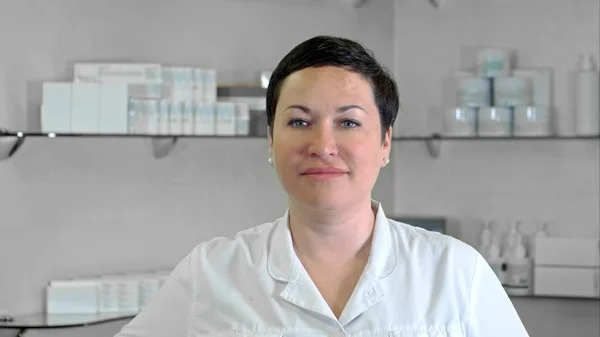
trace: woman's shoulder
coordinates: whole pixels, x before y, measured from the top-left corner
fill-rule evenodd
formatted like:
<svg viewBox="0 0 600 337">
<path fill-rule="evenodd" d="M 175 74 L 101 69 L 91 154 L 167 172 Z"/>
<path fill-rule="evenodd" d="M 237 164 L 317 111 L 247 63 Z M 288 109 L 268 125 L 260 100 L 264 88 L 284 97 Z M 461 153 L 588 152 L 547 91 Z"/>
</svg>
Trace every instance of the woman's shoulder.
<svg viewBox="0 0 600 337">
<path fill-rule="evenodd" d="M 265 222 L 243 230 L 229 236 L 218 236 L 199 243 L 193 249 L 192 254 L 205 262 L 217 262 L 221 263 L 237 254 L 246 254 L 251 253 L 255 255 L 267 247 L 269 238 L 281 219 L 276 219 L 275 221 Z"/>
<path fill-rule="evenodd" d="M 470 245 L 459 239 L 450 235 L 428 230 L 390 219 L 388 219 L 398 241 L 398 245 L 400 253 L 410 254 L 411 256 L 420 257 L 419 260 L 424 260 L 428 259 L 435 263 L 439 263 L 440 261 L 458 263 L 470 269 L 476 264 L 479 255 L 478 251 Z"/>
</svg>

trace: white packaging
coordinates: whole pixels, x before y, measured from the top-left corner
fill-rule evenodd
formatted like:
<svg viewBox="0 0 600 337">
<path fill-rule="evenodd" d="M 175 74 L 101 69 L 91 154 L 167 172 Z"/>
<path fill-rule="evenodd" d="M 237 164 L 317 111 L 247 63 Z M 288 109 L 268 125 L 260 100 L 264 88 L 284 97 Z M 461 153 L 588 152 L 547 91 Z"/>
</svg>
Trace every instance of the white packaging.
<svg viewBox="0 0 600 337">
<path fill-rule="evenodd" d="M 551 134 L 550 121 L 550 113 L 548 107 L 538 106 L 520 106 L 514 108 L 513 134 L 516 136 L 530 137 L 541 136 L 547 136 Z"/>
<path fill-rule="evenodd" d="M 203 85 L 204 89 L 204 103 L 215 103 L 217 100 L 217 88 L 216 69 L 204 69 L 203 73 L 204 77 Z"/>
<path fill-rule="evenodd" d="M 216 123 L 215 131 L 216 135 L 224 136 L 236 134 L 235 104 L 228 102 L 216 102 Z"/>
<path fill-rule="evenodd" d="M 505 49 L 491 48 L 484 48 L 476 51 L 477 73 L 481 76 L 490 77 L 505 76 L 510 74 L 511 66 L 510 51 Z"/>
<path fill-rule="evenodd" d="M 491 85 L 491 81 L 489 78 L 475 77 L 469 77 L 466 76 L 457 78 L 458 96 L 457 98 L 458 106 L 467 107 L 489 107 L 491 104 L 491 92 L 492 94 Z"/>
<path fill-rule="evenodd" d="M 99 281 L 100 289 L 99 293 L 98 310 L 101 313 L 118 313 L 120 309 L 119 306 L 119 288 L 117 280 L 105 279 L 101 278 Z"/>
<path fill-rule="evenodd" d="M 71 108 L 71 131 L 75 133 L 98 133 L 99 125 L 98 126 L 100 111 L 100 85 L 95 83 L 75 83 L 72 85 Z"/>
<path fill-rule="evenodd" d="M 160 130 L 159 121 L 159 101 L 155 100 L 150 100 L 146 102 L 147 131 L 147 134 L 152 135 L 159 134 Z"/>
<path fill-rule="evenodd" d="M 477 134 L 480 136 L 498 137 L 509 136 L 511 135 L 511 114 L 510 109 L 502 107 L 489 107 L 485 108 L 480 108 L 478 112 L 478 117 Z"/>
<path fill-rule="evenodd" d="M 43 85 L 43 92 L 41 116 L 41 127 L 43 132 L 68 133 L 71 131 L 71 111 L 72 89 L 72 83 L 63 83 L 45 82 Z"/>
<path fill-rule="evenodd" d="M 169 122 L 170 120 L 170 109 L 171 105 L 169 101 L 165 99 L 159 101 L 158 122 L 158 130 L 157 134 L 162 135 L 169 134 L 170 130 Z"/>
<path fill-rule="evenodd" d="M 524 78 L 528 78 L 531 82 L 533 86 L 532 91 L 532 104 L 536 106 L 540 106 L 549 108 L 552 107 L 552 92 L 553 70 L 550 68 L 527 68 L 525 69 L 514 69 L 512 73 L 514 77 Z"/>
<path fill-rule="evenodd" d="M 182 132 L 182 115 L 183 103 L 173 102 L 170 106 L 169 120 L 168 134 L 173 135 L 180 135 Z"/>
<path fill-rule="evenodd" d="M 173 72 L 174 68 L 173 67 L 165 66 L 163 67 L 162 68 L 162 83 L 165 85 L 169 85 L 173 83 Z"/>
<path fill-rule="evenodd" d="M 128 95 L 128 88 L 127 84 L 121 83 L 104 83 L 100 85 L 100 89 L 98 133 L 125 134 L 128 132 L 128 106 L 129 102 Z"/>
<path fill-rule="evenodd" d="M 162 70 L 160 64 L 142 63 L 74 63 L 74 83 L 123 83 L 128 84 L 129 93 L 130 97 L 137 98 L 160 98 L 162 92 L 160 89 L 162 82 Z"/>
<path fill-rule="evenodd" d="M 99 289 L 99 283 L 92 281 L 84 281 L 67 280 L 63 281 L 51 281 L 46 288 L 46 312 L 49 314 L 96 314 L 98 311 Z"/>
<path fill-rule="evenodd" d="M 215 105 L 206 103 L 201 103 L 195 105 L 194 120 L 194 133 L 197 135 L 214 135 L 215 133 L 216 116 Z"/>
<path fill-rule="evenodd" d="M 476 121 L 477 111 L 475 108 L 465 107 L 463 108 L 456 108 L 446 109 L 444 112 L 444 135 L 451 136 L 476 136 Z"/>
<path fill-rule="evenodd" d="M 102 296 L 106 295 L 105 302 L 106 307 L 104 307 L 108 312 L 131 313 L 135 313 L 139 312 L 139 295 L 138 282 L 136 279 L 126 275 L 120 276 L 106 276 L 101 278 L 101 286 L 104 292 Z"/>
<path fill-rule="evenodd" d="M 194 103 L 190 102 L 183 104 L 182 110 L 181 121 L 181 134 L 186 135 L 194 135 Z"/>
<path fill-rule="evenodd" d="M 194 94 L 194 100 L 195 104 L 198 104 L 205 103 L 205 99 L 204 94 L 205 96 L 204 81 L 204 74 L 203 70 L 199 68 L 195 68 L 194 71 L 194 88 L 193 86 Z"/>
<path fill-rule="evenodd" d="M 591 57 L 587 55 L 580 55 L 579 69 L 576 73 L 575 78 L 575 134 L 585 136 L 596 136 L 600 135 L 600 77 L 598 72 Z"/>
<path fill-rule="evenodd" d="M 183 104 L 192 103 L 194 100 L 193 69 L 191 68 L 177 67 L 179 68 L 173 68 L 172 71 L 173 81 L 171 85 L 171 93 L 170 100 L 174 103 L 181 103 Z"/>
<path fill-rule="evenodd" d="M 159 290 L 160 288 L 160 281 L 158 275 L 148 274 L 139 274 L 130 276 L 138 282 L 138 289 L 139 309 L 142 310 L 145 306 L 149 304 Z"/>
<path fill-rule="evenodd" d="M 596 268 L 582 268 L 554 267 L 536 266 L 534 272 L 534 294 L 538 296 L 576 297 L 583 298 L 591 298 L 600 299 L 600 269 Z"/>
<path fill-rule="evenodd" d="M 498 77 L 494 79 L 494 106 L 501 106 L 510 107 L 519 106 L 529 106 L 533 104 L 533 84 L 530 78 L 516 77 Z"/>
<path fill-rule="evenodd" d="M 236 117 L 235 115 L 236 123 L 236 135 L 249 135 L 250 131 L 250 110 L 248 104 L 244 103 L 235 103 L 236 111 Z"/>
<path fill-rule="evenodd" d="M 600 267 L 600 239 L 596 238 L 572 238 L 550 237 L 537 237 L 536 235 L 534 249 L 535 247 L 536 265 L 564 267 Z"/>
<path fill-rule="evenodd" d="M 129 106 L 129 117 L 128 122 L 129 128 L 129 133 L 134 134 L 148 134 L 148 114 L 146 110 L 147 106 L 145 100 L 134 99 L 130 99 Z"/>
</svg>

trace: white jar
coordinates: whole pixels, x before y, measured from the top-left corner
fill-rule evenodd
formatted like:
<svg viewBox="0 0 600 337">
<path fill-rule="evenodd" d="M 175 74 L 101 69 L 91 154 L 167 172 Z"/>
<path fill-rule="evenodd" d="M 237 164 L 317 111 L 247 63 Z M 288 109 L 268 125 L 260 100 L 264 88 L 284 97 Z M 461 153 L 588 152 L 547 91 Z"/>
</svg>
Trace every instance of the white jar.
<svg viewBox="0 0 600 337">
<path fill-rule="evenodd" d="M 491 79 L 480 77 L 463 77 L 457 79 L 457 84 L 458 88 L 457 97 L 458 106 L 467 107 L 487 107 L 491 105 Z"/>
<path fill-rule="evenodd" d="M 494 79 L 493 89 L 494 93 L 494 106 L 504 106 L 508 107 L 521 106 L 528 106 L 533 104 L 533 84 L 531 79 L 522 77 L 499 77 Z"/>
<path fill-rule="evenodd" d="M 488 107 L 486 108 L 480 108 L 478 114 L 477 134 L 480 136 L 490 136 L 494 137 L 511 136 L 511 109 L 504 107 Z"/>
<path fill-rule="evenodd" d="M 550 116 L 548 107 L 538 106 L 519 106 L 514 108 L 514 128 L 513 132 L 515 136 L 529 136 L 533 137 L 538 136 L 546 136 L 550 135 Z"/>
<path fill-rule="evenodd" d="M 469 107 L 460 107 L 458 108 L 452 108 L 444 110 L 444 134 L 448 136 L 476 136 L 476 109 Z"/>
<path fill-rule="evenodd" d="M 507 276 L 504 288 L 508 295 L 515 296 L 525 296 L 532 295 L 533 291 L 533 284 L 532 280 L 533 276 L 533 267 L 532 260 L 528 258 L 523 258 L 521 259 L 514 259 L 509 261 L 507 265 Z"/>
<path fill-rule="evenodd" d="M 478 75 L 489 77 L 493 77 L 509 75 L 511 67 L 510 58 L 510 53 L 508 50 L 495 48 L 484 48 L 477 51 L 476 53 L 477 71 Z"/>
</svg>

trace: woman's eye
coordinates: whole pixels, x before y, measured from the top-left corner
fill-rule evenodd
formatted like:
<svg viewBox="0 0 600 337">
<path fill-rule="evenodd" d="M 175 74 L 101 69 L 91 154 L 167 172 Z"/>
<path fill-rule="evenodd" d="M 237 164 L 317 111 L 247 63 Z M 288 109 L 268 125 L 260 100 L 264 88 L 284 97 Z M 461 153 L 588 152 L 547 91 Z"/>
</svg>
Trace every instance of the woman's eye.
<svg viewBox="0 0 600 337">
<path fill-rule="evenodd" d="M 288 124 L 293 127 L 302 127 L 307 125 L 307 122 L 301 119 L 291 119 Z"/>
<path fill-rule="evenodd" d="M 345 120 L 342 122 L 342 126 L 346 128 L 353 128 L 359 126 L 359 123 L 356 122 L 352 120 Z"/>
</svg>

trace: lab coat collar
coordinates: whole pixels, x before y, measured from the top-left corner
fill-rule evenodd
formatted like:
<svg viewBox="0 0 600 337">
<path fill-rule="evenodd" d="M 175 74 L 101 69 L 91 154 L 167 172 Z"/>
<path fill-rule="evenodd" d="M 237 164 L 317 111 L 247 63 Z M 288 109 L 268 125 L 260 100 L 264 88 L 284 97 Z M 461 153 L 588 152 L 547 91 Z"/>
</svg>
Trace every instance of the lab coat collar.
<svg viewBox="0 0 600 337">
<path fill-rule="evenodd" d="M 373 206 L 377 208 L 377 211 L 369 259 L 365 270 L 371 275 L 380 279 L 389 276 L 394 270 L 398 263 L 398 249 L 396 240 L 389 222 L 380 203 L 372 199 Z M 269 244 L 268 259 L 268 273 L 275 279 L 285 282 L 289 282 L 297 278 L 294 271 L 294 263 L 300 263 L 296 256 L 293 246 L 291 232 L 289 228 L 289 208 L 281 218 L 277 219 L 274 228 Z"/>
</svg>

